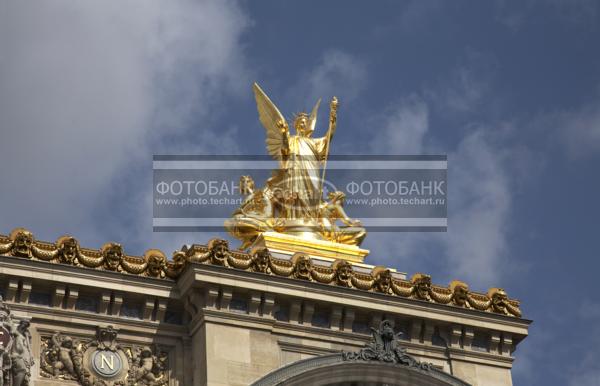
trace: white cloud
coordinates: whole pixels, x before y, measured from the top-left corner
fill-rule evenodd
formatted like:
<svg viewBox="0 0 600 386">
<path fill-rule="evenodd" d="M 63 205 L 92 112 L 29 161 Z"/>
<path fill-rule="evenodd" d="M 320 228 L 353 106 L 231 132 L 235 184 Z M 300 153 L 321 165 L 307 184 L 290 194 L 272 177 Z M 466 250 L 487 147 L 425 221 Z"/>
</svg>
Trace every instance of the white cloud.
<svg viewBox="0 0 600 386">
<path fill-rule="evenodd" d="M 239 40 L 249 21 L 231 1 L 173 2 L 148 1 L 102 2 L 73 2 L 61 1 L 38 3 L 8 1 L 0 3 L 0 125 L 2 138 L 0 145 L 3 186 L 0 227 L 2 234 L 17 226 L 30 227 L 38 237 L 51 240 L 59 236 L 56 232 L 70 232 L 87 242 L 95 242 L 110 224 L 94 224 L 99 221 L 93 214 L 98 202 L 120 189 L 149 190 L 148 186 L 132 181 L 116 187 L 115 180 L 123 184 L 123 171 L 132 170 L 155 151 L 167 152 L 172 149 L 165 137 L 183 134 L 192 118 L 210 121 L 210 112 L 224 95 L 237 93 L 238 79 L 246 77 L 242 47 Z M 200 127 L 195 138 L 216 138 L 213 134 Z M 145 217 L 136 221 L 150 221 L 150 213 L 144 213 Z"/>
<path fill-rule="evenodd" d="M 586 369 L 575 375 L 571 379 L 568 386 L 596 386 L 600 384 L 600 369 Z"/>
<path fill-rule="evenodd" d="M 511 197 L 510 182 L 504 151 L 491 144 L 483 129 L 478 129 L 467 135 L 460 143 L 456 149 L 448 154 L 448 231 L 442 233 L 374 234 L 371 240 L 367 238 L 374 257 L 381 256 L 388 265 L 404 269 L 408 264 L 414 270 L 425 270 L 432 264 L 436 264 L 436 269 L 449 277 L 465 280 L 479 290 L 502 284 L 501 276 L 507 273 L 508 252 L 507 233 L 511 207 Z"/>
<path fill-rule="evenodd" d="M 488 138 L 484 129 L 477 129 L 463 139 L 456 150 L 449 155 L 448 189 L 449 221 L 447 234 L 442 236 L 451 270 L 460 277 L 467 278 L 473 283 L 491 286 L 500 285 L 498 277 L 502 272 L 508 249 L 506 235 L 511 205 L 511 197 L 509 176 L 503 154 L 505 150 L 497 148 Z"/>
<path fill-rule="evenodd" d="M 592 28 L 595 24 L 599 10 L 597 1 L 591 0 L 528 0 L 517 2 L 512 2 L 504 0 L 495 0 L 495 19 L 500 23 L 506 26 L 511 32 L 516 33 L 520 31 L 527 22 L 541 15 L 540 7 L 547 13 L 542 16 L 547 20 L 550 16 L 568 25 L 579 27 Z"/>
<path fill-rule="evenodd" d="M 384 260 L 376 263 L 383 263 L 403 269 L 409 264 L 414 270 L 424 269 L 430 263 L 435 263 L 439 269 L 454 277 L 469 281 L 473 285 L 485 288 L 499 284 L 499 277 L 508 258 L 507 229 L 511 207 L 511 182 L 508 161 L 514 150 L 495 139 L 494 132 L 499 131 L 489 127 L 468 127 L 464 137 L 455 148 L 448 151 L 448 229 L 446 233 L 371 234 L 367 239 L 367 247 L 372 249 L 372 255 Z M 419 154 L 437 154 L 439 150 L 428 144 L 427 137 L 430 133 L 427 104 L 420 98 L 413 96 L 390 108 L 383 119 L 373 120 L 385 122 L 371 146 L 372 153 Z M 422 263 L 421 269 L 414 264 L 417 255 Z"/>
<path fill-rule="evenodd" d="M 324 53 L 316 66 L 308 71 L 300 77 L 298 83 L 289 90 L 294 93 L 290 99 L 295 102 L 300 103 L 306 103 L 306 98 L 310 99 L 311 103 L 320 97 L 328 98 L 335 95 L 344 103 L 350 102 L 357 97 L 366 85 L 367 76 L 366 65 L 362 60 L 340 50 L 329 50 Z"/>
<path fill-rule="evenodd" d="M 600 384 L 600 366 L 598 365 L 600 358 L 600 351 L 598 348 L 598 334 L 597 323 L 591 328 L 589 340 L 582 348 L 582 344 L 570 346 L 574 349 L 572 356 L 577 356 L 581 358 L 569 371 L 569 386 L 596 386 Z"/>
<path fill-rule="evenodd" d="M 457 66 L 446 76 L 436 84 L 431 85 L 425 92 L 427 99 L 432 100 L 435 108 L 439 110 L 444 115 L 459 113 L 469 113 L 474 111 L 480 107 L 483 100 L 487 95 L 496 72 L 497 62 L 493 55 L 468 48 Z"/>
<path fill-rule="evenodd" d="M 578 158 L 600 153 L 600 101 L 596 101 L 573 111 L 565 112 L 553 116 L 549 123 L 557 125 L 558 141 L 561 146 L 563 146 L 567 154 L 573 158 Z"/>
<path fill-rule="evenodd" d="M 595 302 L 589 299 L 583 299 L 580 305 L 578 313 L 581 318 L 593 321 L 600 322 L 600 302 Z"/>
<path fill-rule="evenodd" d="M 396 105 L 388 109 L 384 114 L 383 119 L 375 119 L 373 125 L 380 125 L 381 129 L 373 130 L 374 136 L 371 146 L 377 153 L 408 154 L 421 154 L 425 145 L 424 141 L 429 125 L 429 117 L 427 105 L 422 99 L 416 96 L 406 98 Z"/>
<path fill-rule="evenodd" d="M 449 231 L 443 234 L 429 233 L 398 234 L 370 233 L 364 246 L 372 250 L 370 262 L 404 269 L 408 266 L 416 270 L 426 270 L 430 262 L 449 275 L 466 280 L 478 287 L 498 286 L 508 258 L 507 231 L 511 206 L 511 182 L 508 160 L 518 152 L 497 136 L 508 131 L 505 127 L 477 127 L 469 126 L 464 129 L 464 137 L 456 146 L 442 150 L 449 156 Z M 430 141 L 430 106 L 468 113 L 477 106 L 485 95 L 495 62 L 485 55 L 469 51 L 463 64 L 458 67 L 449 83 L 438 85 L 438 93 L 431 89 L 421 95 L 410 95 L 386 107 L 374 118 L 361 123 L 370 128 L 373 140 L 368 144 L 353 142 L 348 151 L 363 153 L 367 147 L 373 154 L 439 154 L 441 150 Z M 328 51 L 323 58 L 292 90 L 294 94 L 287 99 L 324 96 L 336 93 L 351 99 L 363 88 L 367 78 L 364 63 L 341 51 Z M 422 264 L 420 269 L 415 263 L 418 259 Z"/>
<path fill-rule="evenodd" d="M 600 351 L 599 347 L 600 341 L 600 330 L 599 326 L 600 318 L 600 302 L 591 300 L 586 298 L 580 302 L 578 312 L 575 316 L 580 318 L 583 323 L 588 326 L 586 341 L 582 344 L 578 342 L 568 345 L 573 351 L 572 357 L 576 355 L 581 358 L 570 372 L 569 386 L 595 386 L 600 384 Z"/>
<path fill-rule="evenodd" d="M 454 80 L 455 84 L 447 90 L 444 96 L 447 107 L 458 112 L 467 112 L 473 110 L 478 104 L 480 102 L 487 87 L 486 83 L 481 81 L 475 76 L 473 74 L 471 69 L 466 67 L 459 67 L 454 74 Z"/>
</svg>

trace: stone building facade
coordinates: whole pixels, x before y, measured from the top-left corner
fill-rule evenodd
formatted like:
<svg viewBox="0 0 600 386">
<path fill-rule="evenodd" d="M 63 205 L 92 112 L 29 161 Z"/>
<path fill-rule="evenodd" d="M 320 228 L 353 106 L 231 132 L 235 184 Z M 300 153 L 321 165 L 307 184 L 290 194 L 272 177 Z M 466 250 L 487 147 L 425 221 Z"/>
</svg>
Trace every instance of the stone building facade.
<svg viewBox="0 0 600 386">
<path fill-rule="evenodd" d="M 213 239 L 206 245 L 185 246 L 169 259 L 159 250 L 148 250 L 143 257 L 127 256 L 119 244 L 107 243 L 99 250 L 83 248 L 71 236 L 63 236 L 54 243 L 37 241 L 29 231 L 20 228 L 0 238 L 0 291 L 13 324 L 27 320 L 32 364 L 28 370 L 31 385 L 167 385 L 171 386 L 232 385 L 410 385 L 450 385 L 501 386 L 512 385 L 511 372 L 516 347 L 527 335 L 529 320 L 522 318 L 519 303 L 497 287 L 485 294 L 472 292 L 465 283 L 456 281 L 447 286 L 435 286 L 428 275 L 418 274 L 409 277 L 392 269 L 333 259 L 316 259 L 302 252 L 289 257 L 275 255 L 266 248 L 257 248 L 248 253 L 230 250 L 226 241 Z M 6 333 L 17 339 L 19 333 L 6 322 Z M 10 358 L 7 346 L 0 344 L 3 357 Z M 10 373 L 8 358 L 2 372 Z"/>
</svg>

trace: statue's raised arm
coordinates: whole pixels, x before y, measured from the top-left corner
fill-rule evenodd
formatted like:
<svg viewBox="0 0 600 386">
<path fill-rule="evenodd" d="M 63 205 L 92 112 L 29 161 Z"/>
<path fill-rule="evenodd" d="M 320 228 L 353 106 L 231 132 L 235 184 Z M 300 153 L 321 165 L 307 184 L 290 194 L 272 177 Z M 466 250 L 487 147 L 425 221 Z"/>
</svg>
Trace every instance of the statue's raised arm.
<svg viewBox="0 0 600 386">
<path fill-rule="evenodd" d="M 284 117 L 275 105 L 257 83 L 254 83 L 253 88 L 260 120 L 266 131 L 266 144 L 268 153 L 276 159 L 280 160 L 289 153 L 289 131 L 288 124 Z"/>
</svg>

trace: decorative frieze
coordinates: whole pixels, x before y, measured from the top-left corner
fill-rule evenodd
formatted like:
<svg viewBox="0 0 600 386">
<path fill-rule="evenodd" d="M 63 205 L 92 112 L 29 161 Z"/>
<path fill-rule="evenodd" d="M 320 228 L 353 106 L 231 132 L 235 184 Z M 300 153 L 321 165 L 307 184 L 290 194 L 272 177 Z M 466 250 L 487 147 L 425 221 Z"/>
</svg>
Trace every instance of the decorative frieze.
<svg viewBox="0 0 600 386">
<path fill-rule="evenodd" d="M 66 286 L 63 284 L 57 284 L 54 290 L 53 296 L 52 299 L 52 307 L 62 307 L 62 305 L 66 295 Z"/>
<path fill-rule="evenodd" d="M 20 298 L 20 302 L 24 303 L 28 303 L 29 301 L 30 294 L 32 289 L 32 285 L 31 280 L 24 279 L 26 280 L 22 280 L 21 287 Z"/>
<path fill-rule="evenodd" d="M 249 299 L 249 305 L 248 310 L 249 314 L 251 314 L 258 315 L 260 306 L 262 300 L 261 297 L 261 293 L 256 291 L 251 291 Z"/>
<path fill-rule="evenodd" d="M 265 293 L 264 296 L 264 301 L 263 305 L 262 316 L 267 317 L 274 318 L 273 311 L 275 304 L 275 297 L 273 294 L 269 293 Z"/>
<path fill-rule="evenodd" d="M 167 309 L 168 303 L 168 299 L 164 298 L 158 298 L 157 302 L 157 306 L 155 320 L 159 322 L 163 321 L 165 318 L 165 314 Z"/>
<path fill-rule="evenodd" d="M 355 316 L 355 312 L 353 309 L 349 308 L 345 307 L 347 308 L 344 308 L 344 313 L 343 330 L 348 332 L 352 332 L 353 328 L 352 327 L 354 322 Z"/>
<path fill-rule="evenodd" d="M 222 287 L 221 291 L 220 308 L 222 310 L 227 310 L 229 307 L 231 300 L 233 296 L 233 292 L 232 288 L 228 287 Z"/>
<path fill-rule="evenodd" d="M 303 304 L 303 312 L 302 323 L 305 325 L 311 325 L 312 323 L 313 315 L 315 307 L 314 303 L 312 302 L 304 301 Z"/>
<path fill-rule="evenodd" d="M 396 279 L 388 268 L 378 266 L 372 269 L 371 274 L 355 271 L 350 262 L 339 260 L 333 262 L 330 267 L 314 264 L 309 256 L 299 252 L 289 260 L 274 258 L 266 248 L 256 248 L 248 253 L 229 250 L 227 240 L 212 239 L 207 246 L 195 245 L 181 249 L 189 262 L 216 265 L 315 282 L 352 288 L 430 302 L 497 313 L 510 316 L 521 317 L 518 301 L 509 299 L 505 291 L 500 288 L 491 288 L 486 295 L 472 292 L 464 282 L 454 280 L 447 288 L 432 285 L 430 275 L 417 273 L 409 280 Z"/>
<path fill-rule="evenodd" d="M 458 325 L 452 325 L 450 328 L 450 347 L 455 348 L 460 348 L 461 344 L 462 332 L 462 326 Z"/>
<path fill-rule="evenodd" d="M 107 314 L 109 307 L 111 299 L 111 292 L 107 290 L 108 291 L 103 291 L 101 295 L 101 300 L 99 306 L 98 312 L 101 314 Z"/>
<path fill-rule="evenodd" d="M 330 323 L 330 328 L 333 330 L 340 330 L 340 326 L 342 315 L 342 307 L 340 306 L 333 306 L 331 310 Z"/>
<path fill-rule="evenodd" d="M 19 280 L 16 278 L 10 278 L 8 282 L 8 284 L 6 292 L 6 300 L 11 302 L 15 302 L 17 299 L 17 297 L 19 289 Z"/>
<path fill-rule="evenodd" d="M 509 299 L 503 288 L 490 288 L 486 294 L 472 292 L 466 283 L 455 280 L 447 287 L 433 285 L 429 275 L 417 273 L 409 280 L 396 278 L 389 269 L 380 266 L 374 267 L 370 273 L 353 269 L 352 263 L 344 260 L 336 260 L 329 267 L 314 263 L 310 257 L 303 253 L 297 253 L 289 260 L 272 257 L 267 247 L 256 247 L 248 253 L 230 250 L 227 240 L 217 239 L 210 240 L 207 246 L 199 245 L 185 246 L 179 251 L 174 252 L 172 261 L 168 261 L 165 255 L 157 249 L 150 249 L 142 257 L 128 256 L 124 254 L 122 246 L 116 243 L 107 243 L 99 250 L 81 248 L 76 239 L 70 236 L 63 236 L 54 243 L 36 241 L 31 232 L 23 228 L 17 228 L 11 232 L 10 236 L 0 236 L 0 253 L 18 257 L 31 258 L 52 262 L 126 273 L 149 277 L 176 279 L 187 265 L 197 263 L 215 265 L 295 279 L 350 288 L 406 298 L 517 317 L 521 316 L 518 300 Z M 225 293 L 220 300 L 227 303 L 229 294 Z M 22 292 L 26 295 L 26 287 Z"/>
<path fill-rule="evenodd" d="M 111 309 L 111 314 L 117 316 L 121 314 L 121 310 L 123 303 L 123 294 L 115 292 L 113 301 Z"/>
<path fill-rule="evenodd" d="M 502 335 L 502 341 L 500 347 L 501 347 L 500 354 L 504 356 L 511 356 L 513 345 L 512 334 L 507 332 L 503 332 Z"/>
<path fill-rule="evenodd" d="M 67 295 L 66 308 L 70 310 L 74 310 L 75 308 L 76 303 L 79 296 L 79 291 L 77 287 L 69 285 L 68 288 Z"/>
<path fill-rule="evenodd" d="M 26 258 L 31 258 L 63 264 L 120 272 L 124 272 L 137 275 L 160 278 L 176 278 L 184 268 L 185 264 L 184 257 L 179 253 L 173 254 L 173 260 L 169 261 L 161 251 L 154 249 L 147 250 L 143 257 L 137 257 L 125 255 L 122 246 L 117 243 L 105 243 L 100 250 L 81 248 L 76 239 L 70 236 L 62 236 L 54 243 L 37 241 L 29 230 L 22 228 L 15 228 L 8 237 L 0 235 L 0 254 Z"/>
<path fill-rule="evenodd" d="M 44 378 L 75 381 L 79 384 L 85 386 L 107 385 L 114 386 L 136 386 L 140 385 L 155 386 L 163 386 L 168 384 L 168 375 L 169 367 L 167 351 L 158 347 L 151 348 L 147 346 L 133 345 L 122 345 L 117 342 L 117 331 L 110 326 L 98 328 L 95 339 L 91 340 L 73 338 L 60 332 L 41 338 L 40 375 Z"/>
</svg>

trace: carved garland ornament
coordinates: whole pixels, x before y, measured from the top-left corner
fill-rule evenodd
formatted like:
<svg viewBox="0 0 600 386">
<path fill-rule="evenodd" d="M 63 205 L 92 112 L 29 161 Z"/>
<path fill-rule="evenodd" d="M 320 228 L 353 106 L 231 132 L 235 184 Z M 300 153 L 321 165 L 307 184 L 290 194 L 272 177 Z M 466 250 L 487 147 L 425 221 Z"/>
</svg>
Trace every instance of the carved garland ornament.
<svg viewBox="0 0 600 386">
<path fill-rule="evenodd" d="M 328 267 L 315 264 L 307 254 L 297 253 L 289 260 L 274 258 L 265 247 L 254 248 L 248 253 L 230 250 L 228 241 L 216 238 L 210 240 L 207 246 L 194 245 L 190 247 L 185 246 L 179 251 L 175 251 L 170 262 L 160 250 L 150 249 L 141 257 L 127 256 L 119 243 L 105 243 L 100 250 L 85 249 L 80 247 L 76 239 L 70 236 L 60 237 L 55 244 L 35 240 L 31 232 L 23 228 L 15 228 L 8 237 L 0 235 L 0 254 L 28 258 L 32 258 L 59 263 L 127 273 L 150 277 L 176 279 L 189 263 L 198 263 L 215 265 L 308 281 L 359 289 L 407 298 L 518 317 L 522 317 L 518 300 L 509 299 L 507 293 L 501 288 L 490 288 L 486 294 L 471 292 L 467 284 L 460 281 L 452 281 L 448 287 L 433 286 L 429 275 L 417 273 L 409 280 L 404 280 L 393 277 L 392 272 L 385 267 L 377 266 L 369 273 L 356 271 L 350 262 L 338 260 Z"/>
<path fill-rule="evenodd" d="M 321 283 L 341 286 L 430 302 L 497 313 L 510 316 L 521 317 L 518 301 L 510 299 L 502 288 L 492 288 L 485 294 L 471 292 L 467 284 L 460 281 L 454 281 L 446 288 L 433 285 L 429 275 L 417 273 L 409 280 L 395 279 L 390 270 L 384 267 L 377 266 L 369 273 L 358 272 L 354 270 L 351 263 L 338 259 L 329 267 L 314 264 L 308 255 L 298 252 L 289 260 L 274 258 L 265 247 L 254 248 L 248 253 L 229 250 L 227 240 L 211 239 L 207 247 L 196 245 L 185 247 L 181 251 L 189 262 L 218 265 L 228 267 Z"/>
<path fill-rule="evenodd" d="M 54 243 L 41 242 L 36 240 L 29 230 L 22 228 L 15 228 L 8 237 L 0 235 L 0 254 L 26 258 L 33 258 L 46 261 L 126 273 L 159 278 L 177 278 L 185 266 L 185 256 L 180 252 L 175 252 L 170 262 L 161 250 L 153 249 L 147 250 L 143 257 L 136 257 L 125 255 L 122 246 L 117 243 L 110 242 L 103 245 L 100 250 L 85 249 L 80 247 L 78 242 L 73 236 L 62 236 Z"/>
</svg>

